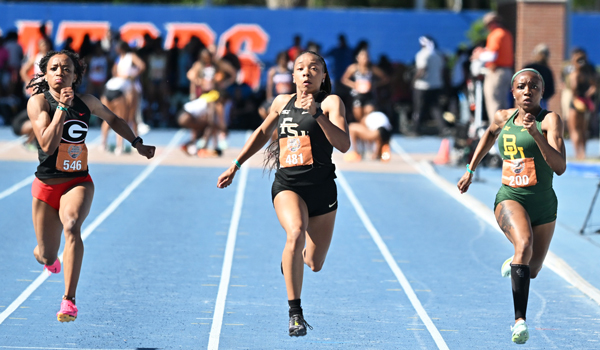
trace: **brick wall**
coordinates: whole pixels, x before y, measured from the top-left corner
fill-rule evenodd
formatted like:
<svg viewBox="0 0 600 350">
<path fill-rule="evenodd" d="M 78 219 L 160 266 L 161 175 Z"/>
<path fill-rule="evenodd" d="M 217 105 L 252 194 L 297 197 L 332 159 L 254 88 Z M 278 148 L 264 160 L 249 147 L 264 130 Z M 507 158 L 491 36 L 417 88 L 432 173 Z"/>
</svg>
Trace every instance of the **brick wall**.
<svg viewBox="0 0 600 350">
<path fill-rule="evenodd" d="M 561 1 L 545 2 L 524 0 L 516 2 L 504 2 L 498 6 L 498 13 L 505 19 L 507 27 L 515 34 L 515 69 L 518 70 L 533 60 L 533 48 L 540 43 L 546 43 L 550 50 L 550 58 L 549 63 L 554 75 L 556 91 L 549 104 L 549 109 L 562 115 L 560 107 L 561 81 L 561 70 L 565 53 L 566 3 Z"/>
</svg>

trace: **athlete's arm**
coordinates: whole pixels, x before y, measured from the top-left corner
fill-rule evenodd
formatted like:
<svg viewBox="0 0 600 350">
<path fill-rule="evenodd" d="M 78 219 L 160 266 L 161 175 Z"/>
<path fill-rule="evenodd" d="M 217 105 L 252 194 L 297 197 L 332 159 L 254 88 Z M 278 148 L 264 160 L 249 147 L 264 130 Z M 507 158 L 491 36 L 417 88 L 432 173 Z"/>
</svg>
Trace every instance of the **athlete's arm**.
<svg viewBox="0 0 600 350">
<path fill-rule="evenodd" d="M 202 67 L 202 64 L 198 62 L 195 62 L 189 70 L 187 71 L 186 76 L 189 81 L 194 84 L 199 85 L 201 84 L 201 80 L 198 76 L 198 73 Z"/>
<path fill-rule="evenodd" d="M 239 163 L 241 165 L 264 146 L 269 140 L 277 124 L 278 117 L 280 112 L 290 99 L 292 95 L 285 94 L 281 94 L 276 97 L 271 106 L 270 112 L 263 122 L 252 134 L 247 141 L 236 159 Z M 231 184 L 238 169 L 236 165 L 232 164 L 228 169 L 219 176 L 217 186 L 219 188 L 225 188 Z"/>
<path fill-rule="evenodd" d="M 316 119 L 328 140 L 334 147 L 343 153 L 347 152 L 351 145 L 347 122 L 345 116 L 345 107 L 341 99 L 336 95 L 328 95 L 321 105 L 323 113 L 319 116 Z M 308 108 L 309 112 L 313 115 L 317 112 L 316 107 L 316 103 L 313 103 L 314 107 Z M 312 94 L 308 96 L 312 99 Z"/>
<path fill-rule="evenodd" d="M 134 79 L 138 77 L 144 72 L 146 68 L 146 64 L 144 62 L 140 57 L 135 54 L 132 53 L 132 62 L 138 69 L 136 74 L 130 77 L 133 79 Z"/>
<path fill-rule="evenodd" d="M 237 77 L 237 73 L 235 69 L 229 62 L 222 60 L 217 63 L 219 68 L 220 69 L 224 72 L 227 78 L 218 83 L 220 84 L 219 85 L 220 89 L 226 89 L 230 86 L 235 83 Z"/>
<path fill-rule="evenodd" d="M 355 87 L 355 83 L 349 78 L 356 72 L 356 64 L 351 64 L 347 69 L 341 79 L 341 82 L 348 87 L 352 89 L 356 88 Z"/>
<path fill-rule="evenodd" d="M 50 106 L 43 94 L 37 94 L 30 98 L 27 105 L 27 112 L 30 119 L 35 136 L 42 150 L 48 154 L 53 154 L 59 146 L 62 136 L 65 119 L 67 113 L 59 109 L 56 110 L 53 117 L 50 117 Z M 63 88 L 61 91 L 60 102 L 66 105 L 70 105 L 74 95 L 72 88 Z"/>
<path fill-rule="evenodd" d="M 566 154 L 563 136 L 564 132 L 563 128 L 564 128 L 561 118 L 555 113 L 549 113 L 542 122 L 542 130 L 547 131 L 547 138 L 539 132 L 535 124 L 535 118 L 532 114 L 529 118 L 524 118 L 523 125 L 533 137 L 547 163 L 557 175 L 562 175 L 566 169 Z"/>
<path fill-rule="evenodd" d="M 267 101 L 271 100 L 273 97 L 273 77 L 275 74 L 276 70 L 277 69 L 273 67 L 269 69 L 267 77 L 266 86 L 266 97 Z"/>
<path fill-rule="evenodd" d="M 27 73 L 33 66 L 36 60 L 32 57 L 22 66 L 19 73 L 22 80 L 26 85 L 30 82 L 31 78 L 32 77 L 29 77 Z"/>
<path fill-rule="evenodd" d="M 476 168 L 481 161 L 493 146 L 499 134 L 509 117 L 514 113 L 514 109 L 509 110 L 499 110 L 495 113 L 493 121 L 483 134 L 475 150 L 471 161 L 469 165 L 470 170 L 475 171 Z M 457 186 L 460 192 L 463 193 L 467 192 L 472 180 L 473 173 L 466 171 L 459 181 Z"/>
<path fill-rule="evenodd" d="M 118 134 L 131 143 L 137 137 L 135 135 L 125 120 L 116 115 L 104 105 L 94 96 L 90 94 L 81 95 L 81 98 L 90 110 L 90 112 L 108 123 L 109 126 Z M 149 159 L 153 157 L 155 152 L 155 147 L 144 145 L 140 142 L 137 142 L 135 147 L 139 153 Z"/>
<path fill-rule="evenodd" d="M 378 67 L 377 66 L 373 66 L 372 69 L 373 73 L 379 78 L 379 80 L 375 87 L 383 86 L 389 83 L 390 81 L 390 79 L 385 72 Z"/>
</svg>

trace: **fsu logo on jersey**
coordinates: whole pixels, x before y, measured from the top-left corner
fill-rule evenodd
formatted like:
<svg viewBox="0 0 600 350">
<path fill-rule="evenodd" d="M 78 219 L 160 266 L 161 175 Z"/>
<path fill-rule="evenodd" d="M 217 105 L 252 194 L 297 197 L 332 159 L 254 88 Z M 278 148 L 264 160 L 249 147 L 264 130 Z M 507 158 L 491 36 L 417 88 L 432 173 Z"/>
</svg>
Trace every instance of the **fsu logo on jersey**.
<svg viewBox="0 0 600 350">
<path fill-rule="evenodd" d="M 64 125 L 63 130 L 62 140 L 69 143 L 83 143 L 87 135 L 88 129 L 88 125 L 84 122 L 80 120 L 73 119 L 65 121 Z"/>
</svg>

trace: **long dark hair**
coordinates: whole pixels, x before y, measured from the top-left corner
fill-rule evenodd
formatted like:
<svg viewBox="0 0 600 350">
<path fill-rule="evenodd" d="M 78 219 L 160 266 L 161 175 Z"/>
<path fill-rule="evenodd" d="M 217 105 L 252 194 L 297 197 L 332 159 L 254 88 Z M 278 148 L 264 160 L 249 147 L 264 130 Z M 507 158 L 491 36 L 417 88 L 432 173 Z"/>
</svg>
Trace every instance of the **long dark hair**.
<svg viewBox="0 0 600 350">
<path fill-rule="evenodd" d="M 330 94 L 332 90 L 332 86 L 327 66 L 323 57 L 314 51 L 307 50 L 301 52 L 296 58 L 294 65 L 296 60 L 303 55 L 307 53 L 317 56 L 323 67 L 324 72 L 326 75 L 320 87 L 318 92 L 314 94 L 315 101 L 320 103 Z M 280 149 L 279 148 L 279 138 L 270 143 L 265 150 L 265 156 L 264 160 L 263 165 L 264 170 L 270 172 L 272 170 L 276 169 L 278 161 Z"/>
<path fill-rule="evenodd" d="M 47 72 L 48 63 L 51 57 L 58 54 L 64 54 L 70 58 L 74 65 L 74 72 L 76 77 L 72 85 L 74 91 L 76 90 L 82 80 L 87 65 L 80 59 L 78 54 L 67 50 L 62 50 L 60 51 L 50 51 L 40 59 L 39 64 L 40 73 L 36 74 L 26 87 L 27 88 L 33 88 L 33 95 L 39 94 L 49 90 L 48 82 L 44 78 Z"/>
</svg>

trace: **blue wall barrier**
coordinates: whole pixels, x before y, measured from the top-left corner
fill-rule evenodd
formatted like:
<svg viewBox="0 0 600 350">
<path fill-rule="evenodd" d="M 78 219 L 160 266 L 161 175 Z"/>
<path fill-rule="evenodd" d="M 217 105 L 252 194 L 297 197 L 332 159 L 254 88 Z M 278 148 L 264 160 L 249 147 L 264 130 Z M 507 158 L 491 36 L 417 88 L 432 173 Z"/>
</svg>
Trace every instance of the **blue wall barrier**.
<svg viewBox="0 0 600 350">
<path fill-rule="evenodd" d="M 301 34 L 304 45 L 309 40 L 319 43 L 324 53 L 336 46 L 338 34 L 345 34 L 351 47 L 363 39 L 369 42 L 370 54 L 375 61 L 384 53 L 393 61 L 410 63 L 419 49 L 418 37 L 427 34 L 435 38 L 442 51 L 453 52 L 459 44 L 468 42 L 466 34 L 473 21 L 483 17 L 484 11 L 465 11 L 458 13 L 447 11 L 380 10 L 342 9 L 314 10 L 304 9 L 282 10 L 248 7 L 207 7 L 148 5 L 131 5 L 30 3 L 26 4 L 2 3 L 0 7 L 0 29 L 5 34 L 11 30 L 18 30 L 25 34 L 41 23 L 47 23 L 56 46 L 60 47 L 66 35 L 84 31 L 94 26 L 129 32 L 129 38 L 134 38 L 145 28 L 158 35 L 168 39 L 170 34 L 192 30 L 203 30 L 206 40 L 212 40 L 221 50 L 226 39 L 238 38 L 241 45 L 237 49 L 244 54 L 246 59 L 255 62 L 258 67 L 272 64 L 278 52 L 291 46 L 294 34 Z M 572 46 L 582 46 L 588 51 L 591 61 L 600 64 L 600 48 L 595 34 L 600 32 L 600 14 L 573 14 L 571 18 L 572 28 L 570 33 Z M 169 39 L 164 44 L 169 45 Z"/>
</svg>

